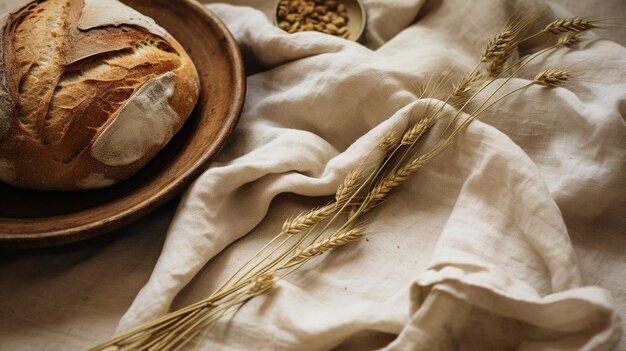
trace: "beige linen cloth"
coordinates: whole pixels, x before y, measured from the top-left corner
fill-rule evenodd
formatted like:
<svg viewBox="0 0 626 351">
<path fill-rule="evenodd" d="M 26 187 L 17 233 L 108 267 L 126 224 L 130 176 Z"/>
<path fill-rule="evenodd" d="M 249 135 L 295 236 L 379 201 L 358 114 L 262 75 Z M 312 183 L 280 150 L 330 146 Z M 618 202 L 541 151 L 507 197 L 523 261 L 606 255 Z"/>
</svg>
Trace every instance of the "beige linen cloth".
<svg viewBox="0 0 626 351">
<path fill-rule="evenodd" d="M 204 343 L 202 350 L 371 350 L 625 350 L 622 334 L 626 312 L 626 121 L 626 35 L 623 27 L 595 34 L 577 50 L 559 50 L 528 65 L 509 86 L 517 87 L 546 67 L 566 67 L 585 74 L 561 88 L 531 87 L 503 102 L 469 127 L 444 153 L 415 175 L 370 216 L 366 240 L 321 256 L 262 296 L 256 298 L 214 326 Z M 238 1 L 236 5 L 216 4 L 208 5 L 233 31 L 249 64 L 248 93 L 242 119 L 219 159 L 186 191 L 162 241 L 171 212 L 166 209 L 122 230 L 122 236 L 97 248 L 80 246 L 69 252 L 5 257 L 0 268 L 0 348 L 10 350 L 67 350 L 84 348 L 110 336 L 207 296 L 215 287 L 277 232 L 285 218 L 327 201 L 349 169 L 365 159 L 386 130 L 401 130 L 414 121 L 426 104 L 416 101 L 416 86 L 447 70 L 456 78 L 473 67 L 485 42 L 502 28 L 513 13 L 541 13 L 545 22 L 552 18 L 547 5 L 537 1 L 444 0 L 440 1 L 366 0 L 369 18 L 366 46 L 316 33 L 286 34 L 270 24 L 271 1 Z M 624 4 L 612 0 L 603 10 L 577 4 L 577 14 L 605 15 L 622 24 Z M 570 15 L 566 7 L 554 3 L 550 6 L 561 16 Z M 598 39 L 604 34 L 619 42 Z"/>
</svg>

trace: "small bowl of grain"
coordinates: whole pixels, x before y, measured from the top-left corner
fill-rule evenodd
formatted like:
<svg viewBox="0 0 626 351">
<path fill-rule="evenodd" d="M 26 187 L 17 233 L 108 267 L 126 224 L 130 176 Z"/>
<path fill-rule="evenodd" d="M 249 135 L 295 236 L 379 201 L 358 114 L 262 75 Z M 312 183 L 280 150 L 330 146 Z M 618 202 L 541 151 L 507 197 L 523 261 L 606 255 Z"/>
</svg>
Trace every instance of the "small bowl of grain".
<svg viewBox="0 0 626 351">
<path fill-rule="evenodd" d="M 275 7 L 274 16 L 274 23 L 280 28 L 289 33 L 294 33 L 306 31 L 315 31 L 339 37 L 358 42 L 362 40 L 366 22 L 366 13 L 365 8 L 361 0 L 278 0 Z"/>
</svg>

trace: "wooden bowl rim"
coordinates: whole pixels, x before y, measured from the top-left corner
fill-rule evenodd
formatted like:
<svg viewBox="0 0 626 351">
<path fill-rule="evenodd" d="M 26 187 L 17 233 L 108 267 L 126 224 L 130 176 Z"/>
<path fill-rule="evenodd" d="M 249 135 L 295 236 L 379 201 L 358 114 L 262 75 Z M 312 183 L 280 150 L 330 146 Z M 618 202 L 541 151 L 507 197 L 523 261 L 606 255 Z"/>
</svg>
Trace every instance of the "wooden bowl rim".
<svg viewBox="0 0 626 351">
<path fill-rule="evenodd" d="M 232 59 L 231 63 L 234 80 L 232 94 L 233 99 L 224 125 L 217 134 L 215 142 L 200 156 L 193 166 L 189 167 L 181 176 L 171 181 L 165 186 L 139 202 L 119 212 L 106 217 L 93 219 L 87 223 L 60 229 L 50 230 L 44 230 L 42 223 L 50 223 L 49 227 L 56 223 L 72 218 L 81 213 L 89 212 L 96 208 L 107 208 L 119 203 L 115 201 L 105 203 L 91 208 L 64 215 L 38 218 L 0 218 L 0 224 L 7 223 L 37 223 L 31 232 L 17 234 L 13 233 L 3 233 L 0 229 L 0 248 L 16 249 L 54 246 L 66 243 L 72 243 L 93 237 L 110 231 L 125 225 L 157 208 L 178 194 L 202 172 L 204 168 L 226 143 L 227 138 L 235 128 L 240 116 L 244 104 L 246 89 L 245 71 L 241 52 L 232 34 L 218 17 L 201 4 L 194 0 L 181 0 L 195 10 L 207 17 L 209 21 L 223 34 L 225 51 Z"/>
</svg>

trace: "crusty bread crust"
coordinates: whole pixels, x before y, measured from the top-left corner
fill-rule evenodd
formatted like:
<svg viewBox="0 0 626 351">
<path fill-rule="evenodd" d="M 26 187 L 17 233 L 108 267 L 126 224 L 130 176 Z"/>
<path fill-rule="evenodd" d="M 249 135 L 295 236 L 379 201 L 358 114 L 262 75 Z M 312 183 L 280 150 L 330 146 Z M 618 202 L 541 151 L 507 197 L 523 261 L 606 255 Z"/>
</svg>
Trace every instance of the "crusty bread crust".
<svg viewBox="0 0 626 351">
<path fill-rule="evenodd" d="M 12 13 L 1 23 L 0 58 L 0 180 L 15 186 L 31 188 L 68 190 L 98 188 L 111 185 L 134 174 L 158 152 L 178 130 L 191 112 L 199 96 L 199 79 L 192 62 L 180 44 L 150 19 L 114 0 L 107 0 L 95 6 L 93 0 L 40 0 L 34 1 Z M 98 19 L 98 11 L 102 11 L 102 4 L 108 5 L 107 14 Z"/>
</svg>

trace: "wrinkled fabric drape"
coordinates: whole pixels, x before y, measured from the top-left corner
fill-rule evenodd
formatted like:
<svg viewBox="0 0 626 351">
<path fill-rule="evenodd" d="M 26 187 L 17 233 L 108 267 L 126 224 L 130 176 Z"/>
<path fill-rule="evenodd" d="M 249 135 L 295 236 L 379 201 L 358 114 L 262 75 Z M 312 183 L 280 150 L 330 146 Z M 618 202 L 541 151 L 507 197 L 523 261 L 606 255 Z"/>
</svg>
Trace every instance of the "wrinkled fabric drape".
<svg viewBox="0 0 626 351">
<path fill-rule="evenodd" d="M 622 331 L 626 317 L 626 141 L 626 29 L 619 27 L 595 31 L 575 50 L 559 49 L 528 64 L 508 86 L 520 87 L 545 67 L 565 67 L 581 74 L 560 88 L 532 86 L 498 104 L 463 132 L 450 147 L 412 177 L 368 216 L 367 239 L 321 256 L 215 325 L 204 341 L 202 350 L 601 350 L 623 350 L 626 344 Z M 558 16 L 584 15 L 603 16 L 618 24 L 626 19 L 626 7 L 620 0 L 597 2 L 462 0 L 365 0 L 369 17 L 365 45 L 315 33 L 286 34 L 271 24 L 272 1 L 234 0 L 227 4 L 208 4 L 233 32 L 249 65 L 248 91 L 241 121 L 218 158 L 184 194 L 177 209 L 165 208 L 119 231 L 115 239 L 55 252 L 0 257 L 0 348 L 14 350 L 81 350 L 127 329 L 204 298 L 278 231 L 287 217 L 327 202 L 351 167 L 365 161 L 373 165 L 381 156 L 370 152 L 387 130 L 401 131 L 421 116 L 427 101 L 417 101 L 418 86 L 447 71 L 454 80 L 474 66 L 485 43 L 516 13 L 534 13 L 541 25 Z M 537 40 L 522 46 L 521 56 L 535 51 Z M 10 4 L 0 3 L 0 12 Z"/>
<path fill-rule="evenodd" d="M 561 49 L 525 67 L 509 87 L 519 86 L 542 69 L 553 66 L 578 68 L 587 77 L 557 89 L 533 86 L 497 106 L 462 134 L 453 146 L 403 186 L 370 218 L 369 240 L 327 255 L 283 282 L 275 290 L 252 301 L 209 333 L 206 349 L 248 349 L 321 350 L 340 346 L 361 333 L 399 335 L 386 347 L 390 350 L 518 349 L 523 350 L 607 350 L 620 339 L 621 325 L 613 296 L 605 288 L 584 284 L 564 217 L 593 223 L 624 199 L 624 120 L 620 109 L 625 93 L 624 48 L 616 43 L 592 37 L 576 51 Z M 288 35 L 273 26 L 265 14 L 249 8 L 224 5 L 209 6 L 228 24 L 246 54 L 258 63 L 258 72 L 248 78 L 249 91 L 242 119 L 224 154 L 187 191 L 171 224 L 165 246 L 152 275 L 121 322 L 119 332 L 168 312 L 179 292 L 202 270 L 199 279 L 205 293 L 280 228 L 281 221 L 298 211 L 302 198 L 291 198 L 278 210 L 271 201 L 284 192 L 307 197 L 331 195 L 349 169 L 369 156 L 368 162 L 377 162 L 371 153 L 386 130 L 401 130 L 414 121 L 425 105 L 416 101 L 416 85 L 448 70 L 456 78 L 472 67 L 487 39 L 499 31 L 516 12 L 536 12 L 540 26 L 554 17 L 543 3 L 440 1 L 369 2 L 368 47 L 315 33 Z M 201 298 L 195 285 L 188 294 Z M 533 51 L 532 42 L 523 53 Z"/>
</svg>

